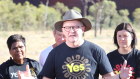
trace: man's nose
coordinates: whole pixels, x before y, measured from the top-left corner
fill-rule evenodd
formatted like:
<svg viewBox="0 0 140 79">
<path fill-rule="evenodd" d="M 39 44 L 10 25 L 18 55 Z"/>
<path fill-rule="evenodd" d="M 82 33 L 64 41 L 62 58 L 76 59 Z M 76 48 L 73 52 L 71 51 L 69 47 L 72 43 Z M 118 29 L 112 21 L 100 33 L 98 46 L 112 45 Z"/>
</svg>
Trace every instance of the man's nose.
<svg viewBox="0 0 140 79">
<path fill-rule="evenodd" d="M 74 27 L 70 27 L 70 31 L 74 32 L 75 30 L 75 28 Z"/>
</svg>

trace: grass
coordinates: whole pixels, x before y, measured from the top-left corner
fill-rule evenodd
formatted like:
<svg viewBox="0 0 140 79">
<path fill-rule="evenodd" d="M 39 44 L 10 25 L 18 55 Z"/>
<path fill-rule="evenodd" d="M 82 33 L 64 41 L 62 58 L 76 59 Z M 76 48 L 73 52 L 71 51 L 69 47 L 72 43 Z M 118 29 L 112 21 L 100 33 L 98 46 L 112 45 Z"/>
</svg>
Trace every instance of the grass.
<svg viewBox="0 0 140 79">
<path fill-rule="evenodd" d="M 27 48 L 26 57 L 27 57 L 37 60 L 39 59 L 39 56 L 40 52 L 50 45 L 54 43 L 54 39 L 53 36 L 52 31 L 46 31 L 42 32 L 38 31 L 27 31 L 23 32 L 19 31 L 10 32 L 6 32 L 2 31 L 4 32 L 0 32 L 0 55 L 1 57 L 0 64 L 10 58 L 9 52 L 6 44 L 7 39 L 10 35 L 15 34 L 22 34 L 26 39 L 26 50 Z M 85 32 L 84 39 L 85 39 L 99 45 L 101 47 L 108 53 L 108 52 L 113 50 L 116 49 L 116 46 L 114 46 L 113 41 L 113 34 L 114 30 L 113 29 L 109 29 L 107 30 L 103 30 L 101 35 L 97 34 L 99 35 L 95 38 L 94 36 L 94 32 L 95 31 L 91 30 L 87 32 Z M 138 46 L 137 44 L 136 48 L 140 49 L 140 44 L 139 46 L 140 39 L 138 39 Z M 140 37 L 140 32 L 138 31 L 136 31 L 137 37 Z"/>
</svg>

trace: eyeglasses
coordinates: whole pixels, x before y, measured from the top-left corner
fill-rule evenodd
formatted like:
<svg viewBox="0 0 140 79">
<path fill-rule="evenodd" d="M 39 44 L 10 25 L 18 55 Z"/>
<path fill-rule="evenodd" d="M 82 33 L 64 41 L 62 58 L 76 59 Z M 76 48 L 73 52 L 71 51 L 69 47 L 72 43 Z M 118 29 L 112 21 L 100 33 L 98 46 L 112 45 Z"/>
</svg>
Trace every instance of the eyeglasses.
<svg viewBox="0 0 140 79">
<path fill-rule="evenodd" d="M 72 29 L 72 30 L 76 31 L 82 26 L 66 26 L 61 28 L 65 28 L 63 29 L 68 32 Z"/>
</svg>

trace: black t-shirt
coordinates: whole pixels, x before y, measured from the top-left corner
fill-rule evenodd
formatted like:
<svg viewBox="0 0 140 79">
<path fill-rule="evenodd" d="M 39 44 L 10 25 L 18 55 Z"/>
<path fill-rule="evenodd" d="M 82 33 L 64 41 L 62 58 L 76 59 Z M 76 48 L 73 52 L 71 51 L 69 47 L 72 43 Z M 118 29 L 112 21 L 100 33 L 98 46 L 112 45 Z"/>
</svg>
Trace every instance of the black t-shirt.
<svg viewBox="0 0 140 79">
<path fill-rule="evenodd" d="M 28 63 L 32 76 L 37 77 L 37 76 L 41 70 L 41 67 L 37 61 L 27 58 L 23 59 L 25 60 L 24 64 L 19 64 L 15 63 L 12 59 L 8 60 L 2 64 L 1 63 L 0 70 L 0 79 L 18 79 L 17 71 L 20 70 L 21 71 L 25 71 L 26 70 L 26 66 Z"/>
<path fill-rule="evenodd" d="M 99 72 L 102 75 L 106 74 L 113 71 L 110 64 L 108 59 L 104 50 L 98 46 L 90 42 L 86 41 L 79 47 L 75 48 L 71 48 L 66 45 L 66 43 L 63 43 L 57 47 L 52 50 L 49 55 L 41 72 L 40 75 L 48 77 L 53 79 L 54 78 L 56 77 L 56 79 L 98 79 L 99 75 Z"/>
<path fill-rule="evenodd" d="M 119 74 L 120 72 L 120 70 L 123 64 L 125 58 L 126 61 L 127 59 L 127 67 L 132 67 L 133 71 L 133 76 L 129 79 L 137 79 L 135 78 L 140 77 L 140 51 L 136 50 L 138 49 L 133 49 L 130 53 L 126 54 L 121 54 L 117 51 L 119 50 L 115 50 L 107 54 L 107 55 L 112 66 L 113 70 L 115 74 Z"/>
</svg>

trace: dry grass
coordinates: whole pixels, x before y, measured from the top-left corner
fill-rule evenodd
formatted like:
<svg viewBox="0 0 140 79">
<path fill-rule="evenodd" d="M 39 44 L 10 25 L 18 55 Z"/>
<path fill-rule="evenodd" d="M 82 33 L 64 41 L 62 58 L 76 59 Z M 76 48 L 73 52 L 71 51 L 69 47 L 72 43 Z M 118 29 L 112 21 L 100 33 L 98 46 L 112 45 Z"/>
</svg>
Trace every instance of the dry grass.
<svg viewBox="0 0 140 79">
<path fill-rule="evenodd" d="M 27 51 L 26 56 L 33 59 L 38 60 L 39 55 L 41 51 L 50 45 L 54 43 L 54 39 L 51 31 L 39 32 L 27 31 L 29 32 L 21 32 L 15 31 L 17 32 L 0 32 L 0 55 L 1 57 L 0 64 L 8 59 L 9 59 L 10 56 L 8 50 L 6 43 L 8 37 L 12 34 L 22 34 L 26 39 L 27 47 Z M 99 36 L 95 38 L 94 36 L 94 32 L 93 30 L 86 32 L 84 37 L 85 39 L 90 41 L 94 43 L 99 45 L 100 46 L 107 52 L 114 50 L 116 48 L 113 43 L 113 31 L 115 30 L 111 30 L 109 29 L 107 30 L 103 30 L 102 35 L 97 35 Z M 140 37 L 140 32 L 138 31 L 136 31 L 137 35 L 137 37 Z M 140 39 L 139 38 L 137 48 L 140 49 L 140 47 L 139 43 Z"/>
</svg>

